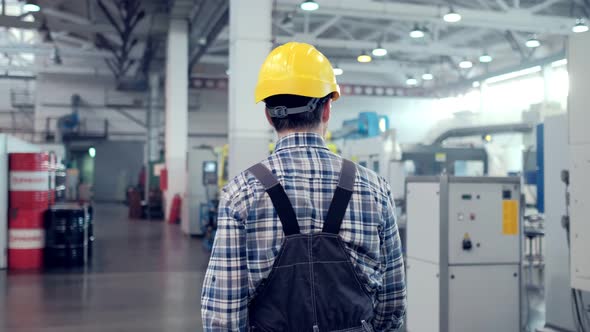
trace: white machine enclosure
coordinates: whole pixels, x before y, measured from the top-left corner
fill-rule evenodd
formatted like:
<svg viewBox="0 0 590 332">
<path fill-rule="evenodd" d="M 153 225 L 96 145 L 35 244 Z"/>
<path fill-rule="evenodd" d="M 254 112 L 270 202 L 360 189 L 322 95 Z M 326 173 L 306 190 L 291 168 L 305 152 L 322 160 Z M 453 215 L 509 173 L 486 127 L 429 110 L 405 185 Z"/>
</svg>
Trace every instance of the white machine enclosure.
<svg viewBox="0 0 590 332">
<path fill-rule="evenodd" d="M 521 323 L 521 242 L 520 179 L 515 177 L 498 178 L 490 177 L 455 177 L 446 175 L 438 177 L 408 177 L 406 184 L 407 226 L 407 276 L 408 298 L 407 332 L 465 332 L 520 331 Z M 470 249 L 464 249 L 464 241 L 467 237 L 471 244 Z"/>
<path fill-rule="evenodd" d="M 202 225 L 201 212 L 214 197 L 217 193 L 217 181 L 213 184 L 204 185 L 204 163 L 209 162 L 217 162 L 217 157 L 213 149 L 206 147 L 191 148 L 187 154 L 187 180 L 186 189 L 183 198 L 181 216 L 181 227 L 183 232 L 188 235 L 197 236 L 204 234 Z"/>
<path fill-rule="evenodd" d="M 544 224 L 545 232 L 544 248 L 545 266 L 545 300 L 546 306 L 545 327 L 560 331 L 575 331 L 572 308 L 572 302 L 570 276 L 569 248 L 567 242 L 567 233 L 561 222 L 562 217 L 566 214 L 566 185 L 561 179 L 561 172 L 569 168 L 569 152 L 567 148 L 568 144 L 568 123 L 567 114 L 548 117 L 544 119 L 544 164 L 544 182 L 545 220 Z"/>
<path fill-rule="evenodd" d="M 390 184 L 392 190 L 392 194 L 395 199 L 403 198 L 404 194 L 404 184 L 405 174 L 403 164 L 401 160 L 401 148 L 396 140 L 395 130 L 391 129 L 379 136 L 366 138 L 345 139 L 341 144 L 342 156 L 374 171 L 386 179 Z"/>
<path fill-rule="evenodd" d="M 5 134 L 0 134 L 0 269 L 4 269 L 7 268 L 7 258 L 8 218 L 8 190 L 9 185 L 8 181 L 9 177 L 9 153 L 24 152 L 41 152 L 41 147 L 29 143 Z"/>
<path fill-rule="evenodd" d="M 568 55 L 568 69 L 570 81 L 570 89 L 568 99 L 569 136 L 570 166 L 570 231 L 571 253 L 571 284 L 573 288 L 590 292 L 590 260 L 589 255 L 590 247 L 590 132 L 587 127 L 590 122 L 590 95 L 587 90 L 590 83 L 590 39 L 590 34 L 573 35 L 569 40 Z"/>
</svg>

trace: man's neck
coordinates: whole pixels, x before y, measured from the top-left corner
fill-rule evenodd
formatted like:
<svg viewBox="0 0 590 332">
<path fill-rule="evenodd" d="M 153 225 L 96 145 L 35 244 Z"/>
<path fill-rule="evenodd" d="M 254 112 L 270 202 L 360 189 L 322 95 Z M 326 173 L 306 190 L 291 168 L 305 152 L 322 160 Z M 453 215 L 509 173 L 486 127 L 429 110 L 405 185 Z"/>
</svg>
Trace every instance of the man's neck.
<svg viewBox="0 0 590 332">
<path fill-rule="evenodd" d="M 308 133 L 312 133 L 317 134 L 323 137 L 323 130 L 319 128 L 315 128 L 317 129 L 299 130 L 284 130 L 280 132 L 277 132 L 278 139 L 281 139 L 289 135 L 298 133 L 303 134 Z"/>
</svg>

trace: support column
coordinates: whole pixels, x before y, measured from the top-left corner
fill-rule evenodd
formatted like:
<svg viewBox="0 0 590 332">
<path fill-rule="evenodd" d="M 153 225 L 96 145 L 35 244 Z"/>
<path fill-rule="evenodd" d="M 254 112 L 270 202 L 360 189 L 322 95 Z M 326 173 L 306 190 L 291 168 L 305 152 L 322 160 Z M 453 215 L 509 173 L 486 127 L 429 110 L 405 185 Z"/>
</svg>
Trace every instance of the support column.
<svg viewBox="0 0 590 332">
<path fill-rule="evenodd" d="M 268 144 L 272 140 L 271 129 L 265 117 L 262 104 L 257 106 L 254 102 L 254 93 L 259 70 L 271 47 L 272 0 L 257 0 L 254 7 L 251 2 L 242 0 L 230 0 L 230 37 L 229 60 L 230 67 L 229 92 L 229 148 L 228 171 L 230 179 L 252 165 L 268 156 Z"/>
<path fill-rule="evenodd" d="M 152 170 L 151 166 L 153 162 L 158 161 L 160 149 L 159 142 L 159 126 L 160 122 L 159 115 L 160 83 L 160 76 L 156 73 L 154 73 L 149 76 L 149 100 L 146 125 L 147 129 L 146 146 L 146 174 L 145 199 L 149 207 L 150 197 L 149 193 L 151 188 L 158 185 L 153 183 L 152 182 Z M 148 218 L 150 218 L 150 214 L 148 212 Z"/>
<path fill-rule="evenodd" d="M 166 166 L 168 173 L 168 188 L 165 194 L 166 204 L 166 219 L 169 215 L 172 199 L 175 194 L 184 194 L 186 182 L 186 159 L 188 140 L 188 46 L 189 42 L 188 23 L 185 19 L 171 19 L 168 35 L 166 73 L 166 115 L 165 136 Z"/>
<path fill-rule="evenodd" d="M 156 73 L 152 73 L 149 78 L 149 86 L 150 90 L 149 95 L 149 108 L 147 122 L 147 158 L 148 162 L 156 162 L 160 157 L 160 152 L 159 137 L 160 129 L 159 131 L 160 121 L 159 111 L 160 103 L 160 76 Z"/>
</svg>

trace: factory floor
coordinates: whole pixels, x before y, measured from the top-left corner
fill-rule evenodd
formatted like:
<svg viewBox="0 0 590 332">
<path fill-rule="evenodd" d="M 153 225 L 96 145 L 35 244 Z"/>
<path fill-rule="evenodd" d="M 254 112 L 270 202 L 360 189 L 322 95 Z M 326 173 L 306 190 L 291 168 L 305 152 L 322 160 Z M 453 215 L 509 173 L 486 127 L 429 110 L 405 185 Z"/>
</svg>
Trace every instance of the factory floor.
<svg viewBox="0 0 590 332">
<path fill-rule="evenodd" d="M 122 332 L 149 331 L 201 331 L 200 304 L 200 290 L 209 255 L 204 251 L 201 240 L 186 237 L 181 233 L 179 225 L 171 225 L 161 222 L 141 220 L 127 220 L 127 208 L 122 205 L 96 205 L 95 231 L 96 239 L 92 263 L 85 269 L 54 271 L 38 274 L 17 274 L 0 271 L 0 332 L 89 332 L 118 331 Z"/>
</svg>

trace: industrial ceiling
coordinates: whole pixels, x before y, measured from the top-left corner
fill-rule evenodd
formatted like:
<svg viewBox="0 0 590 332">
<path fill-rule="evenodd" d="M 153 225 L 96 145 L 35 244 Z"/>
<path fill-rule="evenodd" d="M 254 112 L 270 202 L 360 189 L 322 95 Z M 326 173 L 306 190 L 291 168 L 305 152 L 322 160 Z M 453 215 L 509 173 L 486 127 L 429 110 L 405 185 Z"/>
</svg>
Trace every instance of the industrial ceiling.
<svg viewBox="0 0 590 332">
<path fill-rule="evenodd" d="M 319 8 L 313 11 L 301 10 L 301 0 L 278 0 L 274 2 L 273 21 L 273 41 L 276 45 L 293 40 L 313 43 L 345 72 L 341 80 L 349 82 L 364 77 L 377 78 L 393 86 L 405 86 L 410 78 L 416 78 L 414 83 L 424 88 L 438 88 L 461 82 L 469 82 L 489 74 L 530 64 L 563 58 L 567 36 L 573 34 L 572 28 L 577 24 L 584 24 L 590 10 L 590 0 L 381 0 L 316 0 Z M 118 58 L 109 47 L 121 46 L 120 33 L 104 10 L 112 13 L 116 22 L 121 19 L 121 11 L 116 4 L 126 0 L 38 0 L 41 11 L 29 14 L 21 11 L 17 16 L 7 12 L 0 17 L 0 26 L 24 28 L 32 32 L 23 36 L 22 30 L 6 29 L 0 40 L 0 67 L 7 73 L 48 71 L 67 72 L 117 72 L 104 60 Z M 164 47 L 168 22 L 171 16 L 184 17 L 191 23 L 190 54 L 192 76 L 224 76 L 227 69 L 229 30 L 229 0 L 138 0 L 144 14 L 127 43 L 136 42 L 127 53 L 130 64 L 123 76 L 139 72 L 150 55 L 148 66 L 162 68 L 158 63 L 165 61 Z M 448 22 L 445 16 L 448 12 L 460 14 L 460 21 Z M 373 57 L 371 63 L 359 63 L 357 57 L 364 53 Z M 376 48 L 386 49 L 387 55 L 374 56 L 370 53 Z M 6 0 L 7 9 L 24 4 L 15 0 Z"/>
</svg>

